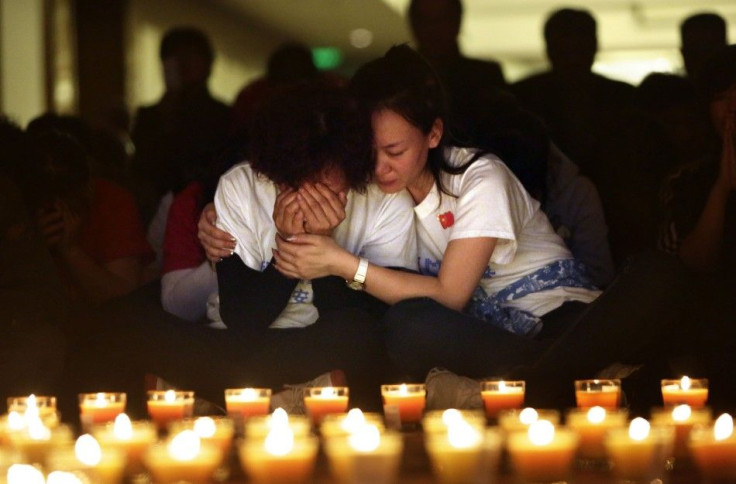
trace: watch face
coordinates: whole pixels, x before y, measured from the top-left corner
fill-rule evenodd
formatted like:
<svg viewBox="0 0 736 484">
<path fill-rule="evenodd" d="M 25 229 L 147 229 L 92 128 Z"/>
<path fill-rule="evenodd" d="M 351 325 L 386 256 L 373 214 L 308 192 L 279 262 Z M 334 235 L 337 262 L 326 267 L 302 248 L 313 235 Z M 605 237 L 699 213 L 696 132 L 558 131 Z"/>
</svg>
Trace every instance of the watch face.
<svg viewBox="0 0 736 484">
<path fill-rule="evenodd" d="M 356 281 L 349 281 L 348 280 L 347 285 L 350 289 L 357 290 L 363 290 L 364 284 L 360 282 Z"/>
</svg>

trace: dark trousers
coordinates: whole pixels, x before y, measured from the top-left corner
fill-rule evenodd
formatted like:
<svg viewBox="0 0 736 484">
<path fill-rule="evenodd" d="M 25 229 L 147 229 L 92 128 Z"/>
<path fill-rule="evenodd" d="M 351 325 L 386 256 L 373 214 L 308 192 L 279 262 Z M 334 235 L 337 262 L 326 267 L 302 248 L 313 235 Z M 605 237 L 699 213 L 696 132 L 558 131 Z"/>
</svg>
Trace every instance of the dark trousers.
<svg viewBox="0 0 736 484">
<path fill-rule="evenodd" d="M 423 380 L 428 370 L 437 366 L 446 368 L 456 373 L 475 378 L 494 376 L 527 379 L 527 403 L 536 406 L 568 406 L 574 404 L 573 379 L 594 378 L 597 372 L 614 362 L 641 362 L 662 357 L 673 346 L 667 341 L 675 337 L 669 332 L 688 334 L 678 326 L 687 292 L 685 271 L 677 261 L 659 253 L 646 253 L 633 260 L 596 301 L 587 305 L 569 303 L 543 317 L 544 325 L 550 328 L 543 331 L 541 340 L 511 334 L 488 323 L 447 308 L 432 300 L 425 298 L 406 300 L 392 307 L 385 316 L 389 354 L 397 367 L 413 380 Z"/>
</svg>

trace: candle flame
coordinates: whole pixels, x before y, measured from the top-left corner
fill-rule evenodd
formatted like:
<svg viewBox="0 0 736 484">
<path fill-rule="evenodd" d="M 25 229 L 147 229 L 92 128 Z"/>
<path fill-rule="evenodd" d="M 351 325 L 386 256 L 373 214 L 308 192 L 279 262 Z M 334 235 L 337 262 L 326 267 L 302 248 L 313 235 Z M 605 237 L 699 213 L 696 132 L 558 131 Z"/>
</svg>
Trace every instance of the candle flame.
<svg viewBox="0 0 736 484">
<path fill-rule="evenodd" d="M 78 438 L 75 444 L 75 453 L 78 460 L 86 466 L 95 466 L 99 464 L 102 458 L 102 454 L 100 446 L 96 439 L 89 434 L 84 434 Z"/>
<path fill-rule="evenodd" d="M 81 476 L 76 475 L 70 472 L 57 471 L 53 471 L 47 476 L 46 484 L 86 484 L 90 481 L 82 480 Z"/>
<path fill-rule="evenodd" d="M 606 416 L 606 411 L 603 407 L 597 406 L 593 406 L 595 407 L 590 408 L 587 413 L 587 417 L 589 422 L 595 424 L 600 424 L 605 420 Z"/>
<path fill-rule="evenodd" d="M 683 376 L 680 381 L 680 388 L 683 390 L 689 390 L 691 387 L 691 380 L 688 376 Z"/>
<path fill-rule="evenodd" d="M 347 432 L 352 433 L 361 428 L 361 426 L 365 424 L 365 417 L 362 411 L 358 408 L 354 408 L 349 411 L 344 419 L 341 424 L 341 428 Z"/>
<path fill-rule="evenodd" d="M 335 388 L 331 387 L 325 387 L 321 389 L 320 396 L 326 398 L 333 398 L 337 396 L 337 391 Z"/>
<path fill-rule="evenodd" d="M 464 419 L 462 415 L 459 410 L 453 408 L 445 410 L 442 414 L 442 421 L 447 428 L 454 424 L 464 422 Z"/>
<path fill-rule="evenodd" d="M 16 411 L 11 411 L 8 415 L 7 420 L 7 424 L 9 429 L 14 430 L 20 430 L 24 428 L 26 424 L 25 418 L 21 414 Z"/>
<path fill-rule="evenodd" d="M 676 422 L 686 422 L 691 416 L 692 413 L 690 405 L 683 404 L 675 407 L 672 411 L 672 420 Z"/>
<path fill-rule="evenodd" d="M 367 424 L 363 424 L 360 428 L 355 430 L 348 438 L 349 445 L 355 450 L 361 452 L 371 452 L 376 450 L 380 444 L 380 431 L 375 425 Z"/>
<path fill-rule="evenodd" d="M 647 438 L 649 434 L 650 430 L 650 424 L 645 418 L 637 417 L 631 421 L 629 428 L 629 435 L 631 439 L 637 441 L 641 441 Z"/>
<path fill-rule="evenodd" d="M 173 390 L 167 390 L 164 395 L 164 400 L 171 403 L 176 401 L 176 392 Z"/>
<path fill-rule="evenodd" d="M 31 393 L 26 401 L 26 406 L 24 414 L 24 417 L 28 420 L 36 419 L 40 418 L 40 413 L 39 409 L 37 405 L 37 399 L 35 395 Z"/>
<path fill-rule="evenodd" d="M 269 454 L 277 456 L 284 456 L 290 453 L 294 446 L 294 435 L 292 430 L 287 426 L 272 429 L 267 436 L 264 443 L 264 448 Z"/>
<path fill-rule="evenodd" d="M 120 440 L 131 440 L 133 436 L 132 424 L 129 417 L 124 413 L 120 413 L 122 414 L 117 415 L 114 421 L 113 428 L 113 433 L 115 437 Z"/>
<path fill-rule="evenodd" d="M 524 409 L 519 413 L 519 420 L 523 425 L 529 425 L 538 420 L 538 413 L 534 408 L 528 407 Z"/>
<path fill-rule="evenodd" d="M 268 425 L 270 429 L 282 427 L 288 427 L 289 421 L 288 414 L 283 408 L 279 407 L 275 409 L 268 421 Z"/>
<path fill-rule="evenodd" d="M 718 417 L 714 425 L 714 438 L 719 441 L 724 440 L 730 437 L 733 433 L 733 419 L 729 414 L 725 413 Z"/>
<path fill-rule="evenodd" d="M 448 442 L 453 448 L 462 449 L 470 448 L 478 445 L 481 440 L 481 435 L 473 426 L 463 420 L 452 422 L 448 427 L 448 432 L 447 434 Z"/>
<path fill-rule="evenodd" d="M 401 384 L 399 387 L 399 394 L 402 395 L 407 395 L 408 393 L 408 388 L 406 384 Z"/>
<path fill-rule="evenodd" d="M 33 440 L 49 440 L 51 435 L 50 429 L 46 427 L 40 419 L 34 419 L 27 422 L 28 428 L 28 433 L 29 437 Z"/>
<path fill-rule="evenodd" d="M 554 440 L 555 429 L 554 425 L 548 420 L 539 420 L 534 422 L 529 426 L 528 433 L 528 438 L 532 444 L 539 446 L 549 445 Z"/>
<path fill-rule="evenodd" d="M 200 439 L 194 431 L 190 430 L 185 430 L 174 436 L 168 445 L 168 453 L 174 460 L 181 461 L 192 461 L 200 452 L 201 444 Z"/>
<path fill-rule="evenodd" d="M 253 388 L 245 388 L 240 392 L 240 396 L 244 399 L 249 400 L 254 400 L 258 397 L 258 392 Z"/>
<path fill-rule="evenodd" d="M 7 472 L 7 484 L 44 484 L 45 480 L 42 472 L 34 466 L 25 464 L 12 464 Z"/>
<path fill-rule="evenodd" d="M 201 438 L 211 438 L 215 435 L 216 429 L 216 425 L 214 420 L 210 417 L 200 417 L 195 420 L 193 428 L 195 433 Z"/>
<path fill-rule="evenodd" d="M 502 392 L 506 391 L 507 389 L 506 383 L 502 380 L 500 382 L 499 380 L 498 389 L 501 393 Z"/>
</svg>

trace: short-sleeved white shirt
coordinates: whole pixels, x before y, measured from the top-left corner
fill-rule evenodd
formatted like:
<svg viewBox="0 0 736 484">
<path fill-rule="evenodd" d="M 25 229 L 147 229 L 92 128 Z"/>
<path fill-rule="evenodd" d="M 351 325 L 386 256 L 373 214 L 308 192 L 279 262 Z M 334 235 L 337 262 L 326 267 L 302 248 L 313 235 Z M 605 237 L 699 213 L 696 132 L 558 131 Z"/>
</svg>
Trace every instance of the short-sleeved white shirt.
<svg viewBox="0 0 736 484">
<path fill-rule="evenodd" d="M 498 238 L 496 246 L 480 284 L 487 294 L 493 294 L 522 278 L 558 260 L 569 259 L 573 257 L 562 240 L 554 231 L 539 205 L 528 193 L 503 162 L 493 155 L 485 155 L 471 165 L 464 173 L 455 175 L 442 172 L 441 176 L 445 189 L 457 197 L 439 192 L 436 184 L 425 199 L 415 207 L 419 253 L 420 273 L 437 275 L 448 242 L 457 239 L 483 237 Z M 600 291 L 570 287 L 558 287 L 526 295 L 506 303 L 510 306 L 541 316 L 570 300 L 589 302 L 596 298 Z M 475 154 L 475 150 L 463 148 L 449 148 L 445 154 L 451 166 L 462 166 Z"/>
<path fill-rule="evenodd" d="M 417 248 L 411 197 L 406 191 L 390 195 L 383 194 L 375 185 L 369 185 L 363 194 L 350 190 L 346 207 L 346 218 L 333 232 L 333 239 L 343 248 L 378 265 L 389 267 L 401 267 L 416 270 Z M 236 240 L 235 252 L 250 269 L 264 271 L 273 257 L 272 250 L 276 248 L 276 229 L 273 219 L 273 211 L 278 190 L 273 182 L 253 171 L 248 163 L 240 163 L 221 177 L 214 200 L 218 216 L 217 225 L 232 235 Z M 272 328 L 304 327 L 314 323 L 318 318 L 318 311 L 312 303 L 313 295 L 310 281 L 302 280 L 297 284 L 286 307 L 275 321 L 271 324 Z"/>
</svg>

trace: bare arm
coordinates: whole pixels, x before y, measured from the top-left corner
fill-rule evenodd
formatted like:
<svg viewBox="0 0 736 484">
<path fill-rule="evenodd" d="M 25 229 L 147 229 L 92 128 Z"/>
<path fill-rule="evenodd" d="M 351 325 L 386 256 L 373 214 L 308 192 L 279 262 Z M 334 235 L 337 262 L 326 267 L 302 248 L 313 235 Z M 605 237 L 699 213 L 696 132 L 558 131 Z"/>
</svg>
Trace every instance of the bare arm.
<svg viewBox="0 0 736 484">
<path fill-rule="evenodd" d="M 217 214 L 213 203 L 208 203 L 202 210 L 198 224 L 198 237 L 205 250 L 207 258 L 212 262 L 217 262 L 223 258 L 231 256 L 235 248 L 235 239 L 228 233 L 216 227 Z"/>
</svg>

